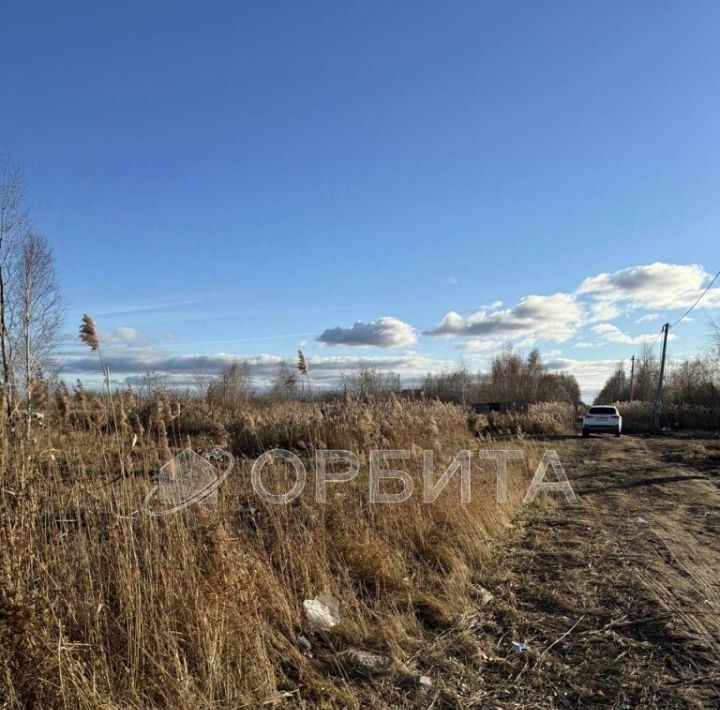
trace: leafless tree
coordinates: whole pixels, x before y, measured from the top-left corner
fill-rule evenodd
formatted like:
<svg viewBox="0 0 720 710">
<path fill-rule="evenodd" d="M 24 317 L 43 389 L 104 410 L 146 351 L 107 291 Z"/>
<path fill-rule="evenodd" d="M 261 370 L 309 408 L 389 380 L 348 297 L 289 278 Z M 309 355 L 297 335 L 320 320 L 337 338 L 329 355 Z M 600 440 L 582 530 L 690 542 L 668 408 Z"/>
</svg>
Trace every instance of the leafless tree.
<svg viewBox="0 0 720 710">
<path fill-rule="evenodd" d="M 716 321 L 711 319 L 710 323 L 711 353 L 711 357 L 718 363 L 720 363 L 720 325 Z"/>
<path fill-rule="evenodd" d="M 23 182 L 19 168 L 6 156 L 0 154 L 0 356 L 4 388 L 7 394 L 8 415 L 12 415 L 14 396 L 14 377 L 10 355 L 9 308 L 12 274 L 19 244 L 27 229 L 28 217 L 23 202 Z"/>
<path fill-rule="evenodd" d="M 428 397 L 445 401 L 452 401 L 464 404 L 476 398 L 477 383 L 464 361 L 460 360 L 455 368 L 427 375 L 424 380 L 422 389 Z"/>
<path fill-rule="evenodd" d="M 207 396 L 211 384 L 214 378 L 210 370 L 210 365 L 207 357 L 202 357 L 197 359 L 192 374 L 192 378 L 194 390 L 192 394 L 203 398 Z"/>
<path fill-rule="evenodd" d="M 58 341 L 63 318 L 64 304 L 57 278 L 52 251 L 45 238 L 28 231 L 23 237 L 18 246 L 15 265 L 6 312 L 8 317 L 9 349 L 11 364 L 21 384 L 24 393 L 27 427 L 29 432 L 33 406 L 33 385 L 48 375 L 53 365 L 52 356 Z"/>
<path fill-rule="evenodd" d="M 298 378 L 295 372 L 293 372 L 285 361 L 279 363 L 273 377 L 269 394 L 270 398 L 276 400 L 290 400 L 296 398 L 298 389 Z"/>
<path fill-rule="evenodd" d="M 163 374 L 152 368 L 146 368 L 144 372 L 138 377 L 138 385 L 145 398 L 151 400 L 163 394 L 165 390 L 165 378 Z"/>
<path fill-rule="evenodd" d="M 574 376 L 560 372 L 548 371 L 538 350 L 532 351 L 525 357 L 509 348 L 499 353 L 492 359 L 490 371 L 473 375 L 462 361 L 452 370 L 427 375 L 422 386 L 426 397 L 461 403 L 503 401 L 527 405 L 538 402 L 562 401 L 577 404 L 581 397 L 580 388 Z"/>
<path fill-rule="evenodd" d="M 210 403 L 218 402 L 224 405 L 232 402 L 245 401 L 251 396 L 252 382 L 248 362 L 233 362 L 222 370 L 220 374 L 209 384 L 207 396 Z"/>
<path fill-rule="evenodd" d="M 363 368 L 344 374 L 342 379 L 344 390 L 355 397 L 365 400 L 372 398 L 384 398 L 400 392 L 401 386 L 400 374 L 392 371 L 384 372 L 374 368 Z"/>
</svg>

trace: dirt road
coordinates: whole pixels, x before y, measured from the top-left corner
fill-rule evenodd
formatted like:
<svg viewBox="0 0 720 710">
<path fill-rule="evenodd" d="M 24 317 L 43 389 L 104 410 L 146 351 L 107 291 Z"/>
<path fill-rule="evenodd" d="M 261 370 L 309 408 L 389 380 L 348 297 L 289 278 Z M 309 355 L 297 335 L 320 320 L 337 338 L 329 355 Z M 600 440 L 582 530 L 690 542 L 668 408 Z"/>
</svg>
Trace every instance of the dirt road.
<svg viewBox="0 0 720 710">
<path fill-rule="evenodd" d="M 571 506 L 563 500 L 550 510 L 530 511 L 519 521 L 511 542 L 502 546 L 481 584 L 495 597 L 488 605 L 492 620 L 474 631 L 493 640 L 481 672 L 475 680 L 464 681 L 455 688 L 461 706 L 494 707 L 718 707 L 720 700 L 720 442 L 716 440 L 624 437 L 594 438 L 544 442 L 558 451 L 581 502 Z"/>
</svg>

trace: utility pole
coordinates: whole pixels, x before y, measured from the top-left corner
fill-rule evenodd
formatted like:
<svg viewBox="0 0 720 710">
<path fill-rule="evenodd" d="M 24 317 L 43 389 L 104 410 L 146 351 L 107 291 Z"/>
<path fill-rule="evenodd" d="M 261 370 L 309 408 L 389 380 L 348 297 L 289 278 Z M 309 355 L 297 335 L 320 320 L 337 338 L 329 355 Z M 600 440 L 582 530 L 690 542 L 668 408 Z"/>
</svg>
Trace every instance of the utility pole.
<svg viewBox="0 0 720 710">
<path fill-rule="evenodd" d="M 654 426 L 656 430 L 660 430 L 660 414 L 662 402 L 662 395 L 667 343 L 668 333 L 670 326 L 667 322 L 663 327 L 663 341 L 661 359 L 660 370 L 656 395 L 654 418 Z"/>
<path fill-rule="evenodd" d="M 629 401 L 633 401 L 634 374 L 635 360 L 634 354 L 631 358 L 631 367 L 630 386 Z"/>
</svg>

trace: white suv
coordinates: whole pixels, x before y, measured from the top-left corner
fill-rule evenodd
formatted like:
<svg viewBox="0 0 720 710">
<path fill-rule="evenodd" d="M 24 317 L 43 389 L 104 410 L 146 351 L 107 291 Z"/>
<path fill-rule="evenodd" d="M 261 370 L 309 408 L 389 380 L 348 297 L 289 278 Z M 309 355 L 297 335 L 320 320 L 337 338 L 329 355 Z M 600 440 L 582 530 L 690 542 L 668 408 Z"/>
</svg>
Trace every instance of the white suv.
<svg viewBox="0 0 720 710">
<path fill-rule="evenodd" d="M 591 432 L 602 433 L 600 432 L 612 433 L 619 437 L 622 432 L 622 418 L 618 410 L 615 406 L 607 405 L 600 405 L 596 406 L 591 406 L 583 418 L 582 423 L 582 437 L 588 437 Z"/>
</svg>

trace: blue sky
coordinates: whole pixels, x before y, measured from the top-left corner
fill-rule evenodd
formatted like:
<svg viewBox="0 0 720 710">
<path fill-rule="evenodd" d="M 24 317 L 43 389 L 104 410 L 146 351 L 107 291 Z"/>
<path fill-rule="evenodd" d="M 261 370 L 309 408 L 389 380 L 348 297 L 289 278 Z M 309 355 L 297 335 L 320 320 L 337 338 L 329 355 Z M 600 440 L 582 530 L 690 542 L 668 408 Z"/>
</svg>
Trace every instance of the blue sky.
<svg viewBox="0 0 720 710">
<path fill-rule="evenodd" d="M 720 5 L 714 2 L 180 2 L 26 2 L 0 5 L 2 99 L 0 145 L 23 167 L 35 228 L 52 243 L 69 306 L 67 332 L 73 333 L 83 311 L 97 318 L 120 381 L 152 366 L 181 382 L 196 366 L 192 356 L 204 355 L 210 369 L 232 356 L 251 357 L 259 381 L 302 344 L 321 382 L 360 364 L 395 368 L 408 378 L 464 360 L 478 369 L 509 341 L 522 351 L 536 344 L 555 366 L 577 374 L 586 394 L 597 388 L 617 360 L 628 357 L 686 306 L 719 268 L 720 88 L 716 44 Z M 720 309 L 720 292 L 715 288 L 675 331 L 671 353 L 695 352 L 706 345 L 709 318 Z M 67 376 L 88 375 L 80 352 L 68 344 L 65 350 Z"/>
</svg>

